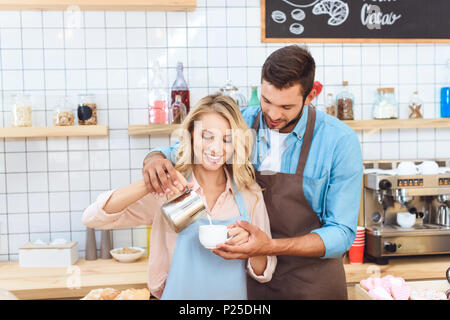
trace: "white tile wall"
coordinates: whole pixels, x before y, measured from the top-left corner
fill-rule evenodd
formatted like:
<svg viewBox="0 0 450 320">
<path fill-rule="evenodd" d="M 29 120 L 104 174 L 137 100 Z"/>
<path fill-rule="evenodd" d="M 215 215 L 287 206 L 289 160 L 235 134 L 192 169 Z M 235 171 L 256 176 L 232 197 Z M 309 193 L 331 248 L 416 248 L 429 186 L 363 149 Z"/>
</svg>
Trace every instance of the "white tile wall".
<svg viewBox="0 0 450 320">
<path fill-rule="evenodd" d="M 287 44 L 266 44 L 260 42 L 260 12 L 258 0 L 197 0 L 198 6 L 194 12 L 82 12 L 78 17 L 59 11 L 0 11 L 0 126 L 11 126 L 9 95 L 19 89 L 34 94 L 33 124 L 37 126 L 52 125 L 52 110 L 57 97 L 89 92 L 97 94 L 99 123 L 110 126 L 110 135 L 103 138 L 90 137 L 9 139 L 0 139 L 0 261 L 17 260 L 19 246 L 25 242 L 37 239 L 50 240 L 60 236 L 79 242 L 80 255 L 84 256 L 85 228 L 80 221 L 83 211 L 103 191 L 123 186 L 141 178 L 141 163 L 149 148 L 170 144 L 170 136 L 128 137 L 128 124 L 147 124 L 146 91 L 150 83 L 150 68 L 156 60 L 162 66 L 168 86 L 175 80 L 177 61 L 183 61 L 193 104 L 206 94 L 215 92 L 230 78 L 249 98 L 252 85 L 259 85 L 261 67 L 269 53 Z M 317 68 L 316 78 L 324 84 L 324 91 L 317 100 L 320 106 L 329 92 L 337 94 L 343 80 L 349 81 L 349 87 L 355 96 L 355 115 L 357 119 L 370 119 L 375 90 L 382 86 L 394 86 L 401 116 L 407 117 L 409 96 L 417 88 L 424 102 L 424 117 L 429 118 L 439 117 L 439 88 L 446 80 L 444 65 L 450 57 L 450 44 L 327 44 L 315 43 L 308 46 L 316 60 Z M 367 131 L 358 132 L 365 160 L 450 157 L 450 129 L 414 129 L 409 130 L 384 130 L 374 133 Z M 145 247 L 145 227 L 114 231 L 114 245 L 136 245 Z M 97 245 L 100 246 L 100 232 L 97 232 Z"/>
</svg>

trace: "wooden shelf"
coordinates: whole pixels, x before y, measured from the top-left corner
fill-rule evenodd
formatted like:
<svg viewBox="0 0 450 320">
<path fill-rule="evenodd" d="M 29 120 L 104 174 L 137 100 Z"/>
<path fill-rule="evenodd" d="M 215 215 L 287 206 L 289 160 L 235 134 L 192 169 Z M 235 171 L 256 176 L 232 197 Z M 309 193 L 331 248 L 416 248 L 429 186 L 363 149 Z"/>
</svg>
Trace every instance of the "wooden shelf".
<svg viewBox="0 0 450 320">
<path fill-rule="evenodd" d="M 197 4 L 197 0 L 0 0 L 0 10 L 65 10 L 78 7 L 84 11 L 88 11 L 92 10 L 97 11 L 191 11 L 195 10 Z"/>
<path fill-rule="evenodd" d="M 374 131 L 382 129 L 399 129 L 422 128 L 450 128 L 450 118 L 440 118 L 436 119 L 403 119 L 381 120 L 354 120 L 342 121 L 355 130 L 365 130 Z M 135 125 L 129 126 L 129 134 L 134 136 L 138 135 L 161 134 L 170 134 L 176 129 L 180 127 L 179 125 L 155 124 L 153 125 Z"/>
<path fill-rule="evenodd" d="M 81 126 L 65 126 L 43 127 L 14 127 L 0 128 L 0 138 L 21 138 L 44 137 L 52 137 L 75 136 L 107 136 L 109 130 L 107 126 L 97 125 L 85 125 Z"/>
<path fill-rule="evenodd" d="M 436 119 L 403 119 L 381 120 L 356 120 L 342 121 L 355 130 L 372 130 L 387 129 L 399 129 L 422 128 L 450 128 L 450 118 L 440 118 Z"/>
<path fill-rule="evenodd" d="M 136 136 L 154 134 L 169 134 L 173 132 L 175 130 L 181 127 L 181 125 L 177 124 L 153 124 L 151 125 L 131 125 L 128 127 L 128 131 L 130 136 Z"/>
</svg>

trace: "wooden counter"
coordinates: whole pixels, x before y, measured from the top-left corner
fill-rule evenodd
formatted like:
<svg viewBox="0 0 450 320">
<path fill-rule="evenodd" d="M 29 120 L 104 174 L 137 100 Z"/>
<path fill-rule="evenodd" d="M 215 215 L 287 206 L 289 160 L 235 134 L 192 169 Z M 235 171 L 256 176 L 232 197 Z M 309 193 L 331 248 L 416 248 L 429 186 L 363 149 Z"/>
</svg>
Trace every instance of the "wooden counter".
<svg viewBox="0 0 450 320">
<path fill-rule="evenodd" d="M 88 261 L 82 259 L 78 260 L 76 264 L 68 268 L 23 268 L 19 267 L 18 262 L 4 262 L 0 263 L 0 288 L 8 290 L 20 299 L 46 299 L 79 298 L 85 296 L 91 289 L 110 287 L 120 290 L 131 288 L 146 288 L 148 279 L 147 270 L 147 258 L 143 257 L 137 261 L 129 263 L 120 263 L 113 259 Z"/>
<path fill-rule="evenodd" d="M 100 259 L 93 261 L 78 260 L 76 264 L 70 268 L 20 268 L 17 262 L 0 262 L 0 287 L 13 293 L 20 299 L 48 299 L 79 298 L 85 296 L 91 289 L 111 287 L 121 290 L 129 288 L 142 288 L 147 287 L 147 258 L 143 257 L 138 261 L 130 263 L 120 263 L 112 259 L 108 260 Z M 344 264 L 349 290 L 349 299 L 353 298 L 353 286 L 361 280 L 373 275 L 384 276 L 388 274 L 403 278 L 408 281 L 415 280 L 445 280 L 445 271 L 450 265 L 450 255 L 442 256 L 404 257 L 391 259 L 388 265 L 379 266 L 372 263 L 366 263 L 359 265 Z"/>
</svg>

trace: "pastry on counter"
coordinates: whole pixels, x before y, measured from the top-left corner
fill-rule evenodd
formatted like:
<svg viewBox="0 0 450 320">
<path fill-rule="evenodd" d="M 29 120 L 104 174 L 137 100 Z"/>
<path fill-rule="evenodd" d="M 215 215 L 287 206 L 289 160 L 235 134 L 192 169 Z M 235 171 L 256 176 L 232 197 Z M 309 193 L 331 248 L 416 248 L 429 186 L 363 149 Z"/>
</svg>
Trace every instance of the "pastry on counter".
<svg viewBox="0 0 450 320">
<path fill-rule="evenodd" d="M 111 288 L 100 289 L 102 288 L 98 289 L 94 289 L 92 290 L 83 298 L 80 300 L 113 300 L 120 294 L 120 290 L 118 290 Z"/>
<path fill-rule="evenodd" d="M 117 296 L 116 296 L 114 300 L 149 300 L 150 296 L 150 293 L 148 289 L 144 288 L 142 289 L 128 289 L 123 291 Z"/>
</svg>

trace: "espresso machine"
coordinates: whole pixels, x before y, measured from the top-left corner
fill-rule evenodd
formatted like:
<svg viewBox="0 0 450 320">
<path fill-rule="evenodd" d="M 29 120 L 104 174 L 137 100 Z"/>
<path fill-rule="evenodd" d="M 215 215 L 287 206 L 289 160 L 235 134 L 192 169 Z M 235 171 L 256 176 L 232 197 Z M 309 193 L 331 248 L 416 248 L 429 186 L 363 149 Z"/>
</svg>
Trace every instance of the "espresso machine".
<svg viewBox="0 0 450 320">
<path fill-rule="evenodd" d="M 369 261 L 373 261 L 378 264 L 387 264 L 390 257 L 400 256 L 442 254 L 450 254 L 450 170 L 441 170 L 436 174 L 429 174 L 397 175 L 394 170 L 367 170 L 364 175 L 363 192 L 364 223 L 366 228 L 366 235 L 365 254 Z M 400 226 L 396 214 L 406 212 L 414 216 L 413 225 L 408 227 Z"/>
</svg>

